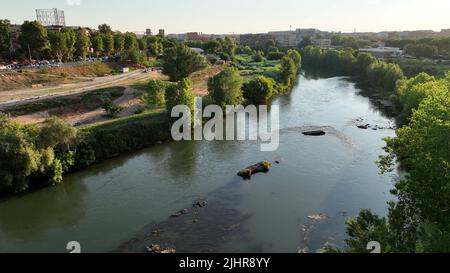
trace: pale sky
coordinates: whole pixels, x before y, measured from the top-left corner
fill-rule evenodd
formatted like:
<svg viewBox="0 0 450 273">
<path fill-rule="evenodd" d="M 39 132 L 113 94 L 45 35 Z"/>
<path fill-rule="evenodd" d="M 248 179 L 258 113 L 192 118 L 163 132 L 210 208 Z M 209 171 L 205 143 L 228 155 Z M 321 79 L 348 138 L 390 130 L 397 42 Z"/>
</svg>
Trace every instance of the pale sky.
<svg viewBox="0 0 450 273">
<path fill-rule="evenodd" d="M 321 30 L 351 32 L 355 29 L 359 32 L 368 31 L 418 30 L 429 29 L 439 31 L 446 28 L 450 28 L 450 0 L 1 0 L 0 9 L 0 19 L 8 19 L 15 23 L 21 23 L 25 20 L 35 20 L 35 9 L 58 8 L 65 11 L 67 25 L 79 25 L 89 27 L 96 27 L 100 24 L 105 23 L 111 25 L 114 30 L 127 31 L 143 31 L 147 28 L 151 28 L 155 32 L 160 28 L 166 29 L 166 33 L 184 33 L 190 31 L 209 33 L 247 33 L 264 32 L 276 30 L 285 30 L 299 28 L 317 28 Z"/>
</svg>

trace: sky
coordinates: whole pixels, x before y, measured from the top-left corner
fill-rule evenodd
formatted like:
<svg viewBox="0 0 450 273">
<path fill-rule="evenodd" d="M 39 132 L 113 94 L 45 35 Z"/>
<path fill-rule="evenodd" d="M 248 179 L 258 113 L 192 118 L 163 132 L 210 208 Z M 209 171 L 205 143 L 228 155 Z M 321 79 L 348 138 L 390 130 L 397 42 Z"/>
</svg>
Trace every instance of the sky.
<svg viewBox="0 0 450 273">
<path fill-rule="evenodd" d="M 36 20 L 35 9 L 57 8 L 65 11 L 67 25 L 75 26 L 95 27 L 103 23 L 111 25 L 114 30 L 127 31 L 145 31 L 148 27 L 155 32 L 159 29 L 165 29 L 167 33 L 178 33 L 195 32 L 227 34 L 232 33 L 260 33 L 278 30 L 286 30 L 300 28 L 317 28 L 324 31 L 347 32 L 368 32 L 430 29 L 437 31 L 450 28 L 450 0 L 1 0 L 0 9 L 0 19 L 8 19 L 13 23 L 21 23 L 25 20 Z"/>
</svg>

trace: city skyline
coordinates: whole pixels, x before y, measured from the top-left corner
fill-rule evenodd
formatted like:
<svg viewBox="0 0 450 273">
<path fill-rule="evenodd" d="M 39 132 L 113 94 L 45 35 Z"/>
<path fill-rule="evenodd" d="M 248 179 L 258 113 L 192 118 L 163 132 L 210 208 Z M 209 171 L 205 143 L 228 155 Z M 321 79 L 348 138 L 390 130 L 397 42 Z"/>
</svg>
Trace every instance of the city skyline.
<svg viewBox="0 0 450 273">
<path fill-rule="evenodd" d="M 117 0 L 49 0 L 41 1 L 37 4 L 31 0 L 17 0 L 13 2 L 3 3 L 0 13 L 0 19 L 9 19 L 13 23 L 21 24 L 24 20 L 36 20 L 35 9 L 46 8 L 56 8 L 65 10 L 67 25 L 77 25 L 96 28 L 99 24 L 105 23 L 111 25 L 114 30 L 139 32 L 149 28 L 154 32 L 160 29 L 165 29 L 167 33 L 184 33 L 194 31 L 206 33 L 236 34 L 253 33 L 301 28 L 316 28 L 324 31 L 343 32 L 373 32 L 392 31 L 429 30 L 439 31 L 450 27 L 450 18 L 447 11 L 450 10 L 450 2 L 445 0 L 431 0 L 427 1 L 419 0 L 399 0 L 395 1 L 379 0 L 358 1 L 354 0 L 332 1 L 327 0 L 307 1 L 285 0 L 248 0 L 242 1 L 232 0 L 225 2 L 220 6 L 207 0 L 193 0 L 183 1 L 177 0 L 155 1 L 133 0 L 125 2 Z"/>
</svg>

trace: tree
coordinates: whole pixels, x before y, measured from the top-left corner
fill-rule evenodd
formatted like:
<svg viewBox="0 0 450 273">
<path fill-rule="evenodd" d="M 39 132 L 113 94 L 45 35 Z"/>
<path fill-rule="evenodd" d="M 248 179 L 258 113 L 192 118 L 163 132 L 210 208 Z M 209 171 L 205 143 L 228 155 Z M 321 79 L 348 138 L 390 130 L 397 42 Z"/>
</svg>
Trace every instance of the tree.
<svg viewBox="0 0 450 273">
<path fill-rule="evenodd" d="M 288 56 L 293 60 L 295 65 L 296 65 L 298 71 L 299 70 L 300 70 L 302 61 L 300 53 L 295 49 L 292 49 L 287 51 L 287 56 Z"/>
<path fill-rule="evenodd" d="M 148 45 L 146 39 L 142 38 L 140 39 L 138 39 L 138 46 L 140 51 L 147 51 Z"/>
<path fill-rule="evenodd" d="M 48 33 L 48 37 L 50 42 L 51 53 L 61 62 L 66 55 L 68 51 L 67 44 L 67 36 L 65 33 L 58 31 L 53 31 Z"/>
<path fill-rule="evenodd" d="M 37 21 L 25 21 L 21 27 L 21 33 L 18 39 L 21 49 L 23 55 L 28 56 L 28 49 L 33 57 L 38 58 L 44 55 L 44 51 L 50 48 L 50 44 L 48 38 L 47 30 Z"/>
<path fill-rule="evenodd" d="M 243 94 L 245 99 L 250 102 L 256 104 L 265 103 L 273 96 L 274 90 L 274 83 L 272 79 L 262 76 L 257 76 L 248 82 L 244 83 L 243 88 Z"/>
<path fill-rule="evenodd" d="M 438 81 L 433 77 L 425 73 L 421 73 L 418 75 L 410 79 L 400 81 L 397 88 L 397 93 L 399 97 L 401 103 L 403 107 L 403 114 L 405 118 L 409 119 L 412 115 L 413 111 L 417 109 L 422 101 L 427 97 L 432 94 L 437 90 L 445 88 L 446 82 L 444 81 Z"/>
<path fill-rule="evenodd" d="M 77 135 L 77 130 L 73 127 L 66 123 L 62 120 L 56 117 L 51 117 L 44 122 L 41 127 L 37 138 L 36 145 L 39 149 L 51 148 L 56 149 L 61 152 L 66 152 L 73 145 Z"/>
<path fill-rule="evenodd" d="M 236 43 L 234 39 L 228 36 L 226 36 L 221 45 L 221 51 L 226 54 L 229 58 L 231 60 L 233 60 L 235 55 L 236 47 Z"/>
<path fill-rule="evenodd" d="M 253 62 L 263 62 L 264 60 L 264 54 L 263 52 L 258 50 L 259 51 L 254 51 L 252 57 Z"/>
<path fill-rule="evenodd" d="M 10 59 L 11 55 L 11 30 L 10 21 L 6 20 L 0 20 L 0 60 L 5 60 Z"/>
<path fill-rule="evenodd" d="M 164 48 L 163 43 L 160 37 L 156 36 L 146 36 L 146 40 L 147 44 L 148 52 L 151 56 L 156 57 L 163 53 Z"/>
<path fill-rule="evenodd" d="M 60 32 L 65 36 L 66 44 L 66 48 L 67 50 L 65 56 L 66 60 L 73 60 L 76 49 L 75 46 L 77 37 L 76 33 L 73 29 L 67 28 L 63 28 Z"/>
<path fill-rule="evenodd" d="M 151 109 L 155 109 L 162 108 L 165 104 L 165 97 L 166 85 L 163 81 L 159 80 L 157 80 L 151 79 L 147 85 L 147 89 L 140 95 L 140 99 Z"/>
<path fill-rule="evenodd" d="M 228 68 L 223 71 L 217 75 L 209 79 L 208 83 L 208 87 L 209 95 L 214 103 L 224 108 L 228 105 L 240 105 L 243 101 L 242 87 L 243 81 L 242 77 L 240 75 L 238 70 L 234 68 Z"/>
<path fill-rule="evenodd" d="M 103 34 L 112 34 L 113 32 L 110 26 L 106 24 L 103 24 L 98 26 L 98 31 Z"/>
<path fill-rule="evenodd" d="M 398 80 L 402 80 L 404 77 L 403 72 L 400 67 L 396 64 L 387 63 L 383 62 L 377 62 L 372 64 L 368 67 L 366 71 L 367 77 L 366 81 L 370 83 L 373 86 L 381 87 L 384 91 L 391 92 L 395 91 L 396 85 Z"/>
<path fill-rule="evenodd" d="M 107 33 L 102 35 L 103 45 L 103 53 L 109 56 L 113 54 L 115 48 L 114 47 L 114 37 L 111 33 Z"/>
<path fill-rule="evenodd" d="M 70 126 L 55 118 L 52 118 L 46 121 L 41 128 L 34 126 L 23 126 L 11 120 L 10 117 L 4 114 L 0 114 L 0 157 L 3 161 L 0 165 L 0 192 L 19 192 L 28 189 L 31 183 L 29 179 L 32 175 L 37 177 L 46 178 L 55 183 L 60 183 L 62 180 L 62 173 L 70 167 L 74 163 L 71 159 L 73 153 L 69 151 L 71 143 L 73 143 L 76 135 L 76 130 Z"/>
<path fill-rule="evenodd" d="M 383 245 L 383 252 L 411 253 L 416 252 L 437 252 L 448 253 L 450 249 L 450 219 L 449 215 L 450 207 L 450 143 L 448 139 L 450 132 L 450 98 L 449 93 L 450 77 L 439 81 L 425 74 L 420 75 L 401 84 L 402 92 L 407 92 L 415 87 L 435 83 L 434 91 L 429 93 L 420 103 L 417 109 L 413 113 L 409 123 L 396 131 L 396 138 L 386 138 L 386 155 L 380 157 L 378 164 L 383 173 L 395 170 L 397 161 L 408 174 L 397 182 L 392 192 L 398 200 L 389 203 L 389 209 L 388 220 L 383 219 L 368 211 L 362 211 L 358 217 L 348 222 L 347 227 L 350 238 L 347 242 L 347 252 L 363 252 L 363 246 L 372 241 L 378 241 Z"/>
<path fill-rule="evenodd" d="M 281 77 L 282 81 L 288 88 L 289 90 L 295 84 L 298 70 L 294 60 L 287 55 L 286 55 L 282 58 L 281 63 Z"/>
<path fill-rule="evenodd" d="M 312 46 L 313 44 L 311 37 L 307 36 L 308 37 L 303 38 L 300 43 L 299 43 L 297 47 L 299 50 L 303 50 L 305 48 L 309 46 Z"/>
<path fill-rule="evenodd" d="M 98 56 L 103 53 L 104 49 L 104 47 L 103 36 L 99 33 L 92 33 L 91 36 L 91 44 L 95 54 Z"/>
<path fill-rule="evenodd" d="M 86 58 L 86 57 L 89 53 L 90 46 L 90 42 L 89 37 L 85 29 L 81 29 L 77 32 L 76 36 L 75 49 L 75 55 L 84 59 Z"/>
<path fill-rule="evenodd" d="M 115 32 L 117 33 L 114 33 L 114 52 L 116 56 L 118 55 L 124 50 L 125 46 L 125 38 L 123 34 L 119 32 Z"/>
<path fill-rule="evenodd" d="M 204 57 L 197 53 L 193 51 L 185 45 L 177 45 L 166 50 L 163 57 L 163 73 L 169 76 L 171 81 L 178 81 L 188 76 L 192 73 L 201 69 L 205 68 L 207 65 L 207 61 Z"/>
<path fill-rule="evenodd" d="M 124 35 L 124 49 L 125 51 L 138 50 L 138 44 L 137 37 L 135 33 L 127 32 Z"/>
<path fill-rule="evenodd" d="M 191 114 L 195 113 L 194 112 L 195 101 L 195 97 L 192 91 L 192 82 L 188 79 L 183 79 L 176 84 L 172 84 L 167 87 L 166 92 L 166 108 L 169 114 L 170 114 L 172 110 L 175 106 L 182 105 L 188 106 L 191 110 Z"/>
</svg>

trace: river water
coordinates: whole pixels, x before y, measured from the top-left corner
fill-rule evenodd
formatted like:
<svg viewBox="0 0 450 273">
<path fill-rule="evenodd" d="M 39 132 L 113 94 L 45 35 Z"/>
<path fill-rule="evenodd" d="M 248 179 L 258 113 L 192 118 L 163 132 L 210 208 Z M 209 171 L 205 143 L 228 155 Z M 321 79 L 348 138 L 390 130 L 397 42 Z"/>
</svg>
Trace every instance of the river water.
<svg viewBox="0 0 450 273">
<path fill-rule="evenodd" d="M 362 130 L 356 127 L 355 121 L 361 119 L 366 123 L 384 126 L 392 121 L 370 103 L 369 99 L 360 95 L 354 84 L 343 78 L 309 79 L 302 76 L 291 94 L 279 97 L 272 103 L 280 105 L 280 148 L 274 152 L 260 152 L 260 145 L 255 142 L 188 142 L 172 143 L 151 147 L 134 154 L 117 158 L 67 176 L 63 185 L 48 188 L 0 202 L 0 252 L 68 252 L 65 245 L 70 241 L 79 241 L 84 252 L 141 251 L 146 243 L 157 243 L 176 248 L 181 252 L 297 252 L 303 248 L 314 253 L 327 242 L 342 247 L 345 236 L 345 219 L 356 215 L 362 207 L 383 215 L 387 213 L 386 202 L 393 199 L 389 192 L 393 185 L 394 176 L 380 175 L 375 162 L 383 150 L 383 138 L 395 135 L 394 130 Z M 235 175 L 240 169 L 264 160 L 276 162 L 269 173 L 255 175 L 251 181 L 244 181 Z M 320 137 L 303 136 L 300 132 L 308 126 L 324 127 L 327 135 Z M 199 198 L 208 200 L 208 207 L 192 210 L 192 203 Z M 169 217 L 183 208 L 188 208 L 191 214 L 177 218 Z M 316 221 L 307 216 L 321 216 Z"/>
</svg>

